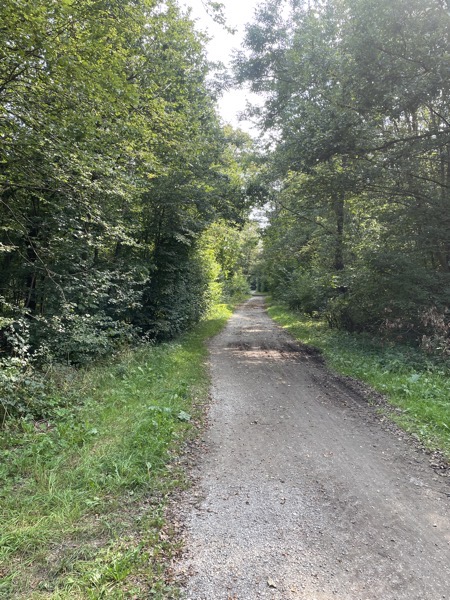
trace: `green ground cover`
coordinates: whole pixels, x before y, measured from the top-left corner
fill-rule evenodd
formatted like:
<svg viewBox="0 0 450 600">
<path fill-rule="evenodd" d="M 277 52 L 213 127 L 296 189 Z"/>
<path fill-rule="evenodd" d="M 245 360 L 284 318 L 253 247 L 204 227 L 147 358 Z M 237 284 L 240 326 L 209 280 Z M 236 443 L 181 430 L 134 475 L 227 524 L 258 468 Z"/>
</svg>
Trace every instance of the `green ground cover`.
<svg viewBox="0 0 450 600">
<path fill-rule="evenodd" d="M 164 517 L 164 508 L 171 491 L 186 484 L 184 472 L 177 462 L 184 443 L 195 435 L 201 423 L 202 410 L 208 395 L 205 340 L 219 331 L 232 313 L 229 305 L 219 305 L 200 325 L 177 341 L 156 346 L 145 346 L 116 358 L 112 364 L 64 375 L 58 389 L 53 417 L 45 422 L 24 421 L 11 423 L 0 434 L 0 597 L 23 599 L 177 598 L 177 591 L 164 567 L 177 548 Z"/>
<path fill-rule="evenodd" d="M 329 328 L 326 323 L 311 318 L 303 314 L 291 311 L 279 304 L 271 304 L 268 309 L 271 317 L 294 337 L 304 343 L 321 349 L 328 365 L 336 372 L 365 382 L 384 395 L 391 405 L 402 410 L 389 412 L 389 415 L 402 427 L 415 435 L 430 449 L 440 449 L 450 460 L 450 365 L 445 360 L 430 357 L 414 347 L 389 344 L 366 334 L 353 334 Z"/>
</svg>

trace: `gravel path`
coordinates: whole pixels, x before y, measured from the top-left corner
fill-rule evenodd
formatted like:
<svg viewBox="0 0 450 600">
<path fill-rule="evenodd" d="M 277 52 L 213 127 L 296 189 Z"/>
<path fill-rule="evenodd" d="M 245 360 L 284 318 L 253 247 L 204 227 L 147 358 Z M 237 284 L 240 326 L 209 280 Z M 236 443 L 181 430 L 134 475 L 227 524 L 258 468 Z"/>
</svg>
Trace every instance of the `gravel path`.
<svg viewBox="0 0 450 600">
<path fill-rule="evenodd" d="M 450 597 L 450 488 L 448 479 L 432 471 L 428 457 L 401 434 L 383 427 L 375 411 L 354 388 L 329 373 L 315 357 L 297 345 L 265 314 L 262 297 L 254 297 L 233 316 L 225 330 L 211 343 L 211 364 L 213 383 L 213 402 L 210 414 L 210 427 L 205 434 L 206 450 L 195 469 L 198 481 L 186 503 L 191 507 L 186 519 L 186 551 L 176 570 L 186 577 L 185 597 L 194 600 L 306 599 L 311 600 L 434 600 Z"/>
</svg>

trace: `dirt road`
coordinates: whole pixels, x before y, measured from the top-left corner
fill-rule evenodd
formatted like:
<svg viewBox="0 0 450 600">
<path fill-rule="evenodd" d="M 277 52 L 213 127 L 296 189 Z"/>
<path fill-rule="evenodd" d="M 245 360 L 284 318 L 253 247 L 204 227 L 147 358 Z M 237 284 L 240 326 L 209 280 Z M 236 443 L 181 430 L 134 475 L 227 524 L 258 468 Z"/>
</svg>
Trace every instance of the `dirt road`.
<svg viewBox="0 0 450 600">
<path fill-rule="evenodd" d="M 204 436 L 207 449 L 197 467 L 198 484 L 189 497 L 193 507 L 187 517 L 186 552 L 178 572 L 189 574 L 185 590 L 186 598 L 201 600 L 305 599 L 310 600 L 436 600 L 450 597 L 450 481 L 434 472 L 427 457 L 402 435 L 383 427 L 375 412 L 359 394 L 326 371 L 319 361 L 296 345 L 265 313 L 262 298 L 254 297 L 236 313 L 225 330 L 211 344 L 213 391 L 210 427 Z"/>
</svg>

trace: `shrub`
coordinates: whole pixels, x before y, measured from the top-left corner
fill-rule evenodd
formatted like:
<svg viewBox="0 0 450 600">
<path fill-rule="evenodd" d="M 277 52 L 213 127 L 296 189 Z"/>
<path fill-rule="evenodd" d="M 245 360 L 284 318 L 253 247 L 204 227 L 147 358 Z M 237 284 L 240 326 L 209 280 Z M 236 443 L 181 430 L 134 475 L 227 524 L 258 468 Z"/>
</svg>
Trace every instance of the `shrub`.
<svg viewBox="0 0 450 600">
<path fill-rule="evenodd" d="M 131 343 L 137 339 L 137 330 L 127 323 L 115 320 L 101 312 L 90 314 L 81 314 L 68 310 L 65 314 L 40 322 L 39 335 L 41 339 L 41 348 L 45 349 L 44 360 L 54 362 L 62 362 L 79 366 L 84 366 L 95 360 L 109 355 L 120 346 Z"/>
<path fill-rule="evenodd" d="M 421 317 L 423 325 L 427 330 L 423 335 L 421 341 L 421 346 L 426 352 L 446 356 L 450 356 L 450 312 L 447 308 L 443 309 L 439 309 L 434 306 L 423 312 Z"/>
<path fill-rule="evenodd" d="M 35 369 L 36 357 L 32 355 L 30 349 L 30 325 L 26 317 L 22 316 L 17 318 L 0 318 L 0 327 L 2 347 L 0 357 L 0 422 L 2 426 L 7 418 L 13 416 L 25 416 L 32 415 L 39 417 L 43 415 L 46 406 L 47 384 L 44 374 Z"/>
<path fill-rule="evenodd" d="M 237 300 L 244 299 L 250 293 L 250 289 L 249 282 L 241 270 L 236 271 L 230 278 L 224 282 L 223 289 L 224 299 L 230 299 Z"/>
<path fill-rule="evenodd" d="M 332 296 L 334 283 L 329 275 L 315 271 L 296 270 L 291 276 L 283 293 L 283 299 L 292 310 L 299 310 L 311 316 L 316 313 L 323 312 L 327 304 L 328 299 Z"/>
</svg>

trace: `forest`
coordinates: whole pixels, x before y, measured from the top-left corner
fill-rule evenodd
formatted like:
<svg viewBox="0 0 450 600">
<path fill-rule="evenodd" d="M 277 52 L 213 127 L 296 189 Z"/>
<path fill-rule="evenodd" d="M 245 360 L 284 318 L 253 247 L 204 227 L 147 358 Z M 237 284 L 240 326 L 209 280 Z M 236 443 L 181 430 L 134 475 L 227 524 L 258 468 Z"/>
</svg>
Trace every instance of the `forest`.
<svg viewBox="0 0 450 600">
<path fill-rule="evenodd" d="M 2 416 L 35 410 L 46 385 L 37 374 L 58 361 L 80 366 L 138 338 L 156 341 L 173 338 L 199 320 L 217 295 L 247 290 L 249 279 L 295 308 L 326 319 L 331 327 L 367 332 L 418 345 L 428 352 L 449 353 L 450 234 L 449 9 L 445 0 L 378 0 L 376 12 L 367 0 L 288 2 L 282 11 L 278 2 L 266 2 L 248 27 L 244 46 L 235 56 L 234 82 L 262 95 L 263 103 L 248 110 L 263 135 L 258 143 L 243 132 L 222 126 L 214 104 L 223 82 L 206 59 L 203 39 L 190 19 L 174 2 L 144 1 L 25 2 L 9 0 L 2 7 L 0 82 L 1 129 L 0 186 L 0 324 Z M 258 242 L 258 227 L 247 220 L 255 204 L 266 209 L 269 223 Z M 251 261 L 245 247 L 254 249 Z"/>
<path fill-rule="evenodd" d="M 375 12 L 369 0 L 265 3 L 248 26 L 244 46 L 235 54 L 234 73 L 226 75 L 207 61 L 204 35 L 197 32 L 189 13 L 169 0 L 59 2 L 7 0 L 1 8 L 0 115 L 0 360 L 1 420 L 11 416 L 45 416 L 46 374 L 55 364 L 82 366 L 113 353 L 117 348 L 147 340 L 153 343 L 174 338 L 200 320 L 214 301 L 248 291 L 249 283 L 334 328 L 370 334 L 421 347 L 423 351 L 445 357 L 449 354 L 450 234 L 450 44 L 450 13 L 445 0 L 377 0 Z M 215 103 L 225 85 L 246 85 L 263 100 L 247 111 L 262 133 L 259 141 L 220 122 Z M 249 217 L 255 207 L 265 211 L 268 226 L 260 227 Z M 220 7 L 210 5 L 220 19 Z"/>
<path fill-rule="evenodd" d="M 207 35 L 199 31 L 190 10 L 175 0 L 3 0 L 0 5 L 0 495 L 3 527 L 0 533 L 0 596 L 26 599 L 179 598 L 169 567 L 179 549 L 176 527 L 168 525 L 163 514 L 170 494 L 186 485 L 179 458 L 203 431 L 209 391 L 206 340 L 220 331 L 238 303 L 254 292 L 268 294 L 269 314 L 305 343 L 319 347 L 334 370 L 369 383 L 397 407 L 393 418 L 431 448 L 439 447 L 449 458 L 450 252 L 450 1 L 442 0 L 267 0 L 259 5 L 229 71 L 207 59 Z M 235 87 L 255 92 L 261 100 L 246 111 L 258 136 L 223 123 L 216 104 L 224 90 Z M 204 0 L 212 19 L 226 27 L 220 3 Z"/>
<path fill-rule="evenodd" d="M 9 416 L 45 416 L 46 374 L 56 363 L 80 366 L 110 354 L 121 346 L 145 340 L 154 342 L 173 338 L 199 320 L 215 298 L 247 289 L 242 256 L 257 243 L 255 226 L 245 222 L 249 207 L 252 141 L 247 134 L 221 125 L 214 104 L 220 86 L 206 58 L 202 34 L 197 33 L 188 13 L 171 1 L 147 0 L 85 0 L 78 2 L 6 0 L 0 11 L 0 304 L 0 422 Z M 232 245 L 240 247 L 231 257 Z"/>
<path fill-rule="evenodd" d="M 449 124 L 450 15 L 448 3 L 440 0 L 401 0 L 397 1 L 335 0 L 309 3 L 287 3 L 288 11 L 281 11 L 277 2 L 267 2 L 247 30 L 246 44 L 235 60 L 238 81 L 248 83 L 253 91 L 263 94 L 264 103 L 252 111 L 267 139 L 268 155 L 266 178 L 270 189 L 269 226 L 264 235 L 264 260 L 268 287 L 293 308 L 325 318 L 330 326 L 356 332 L 366 332 L 421 346 L 425 351 L 449 354 L 450 230 L 450 129 Z"/>
</svg>

